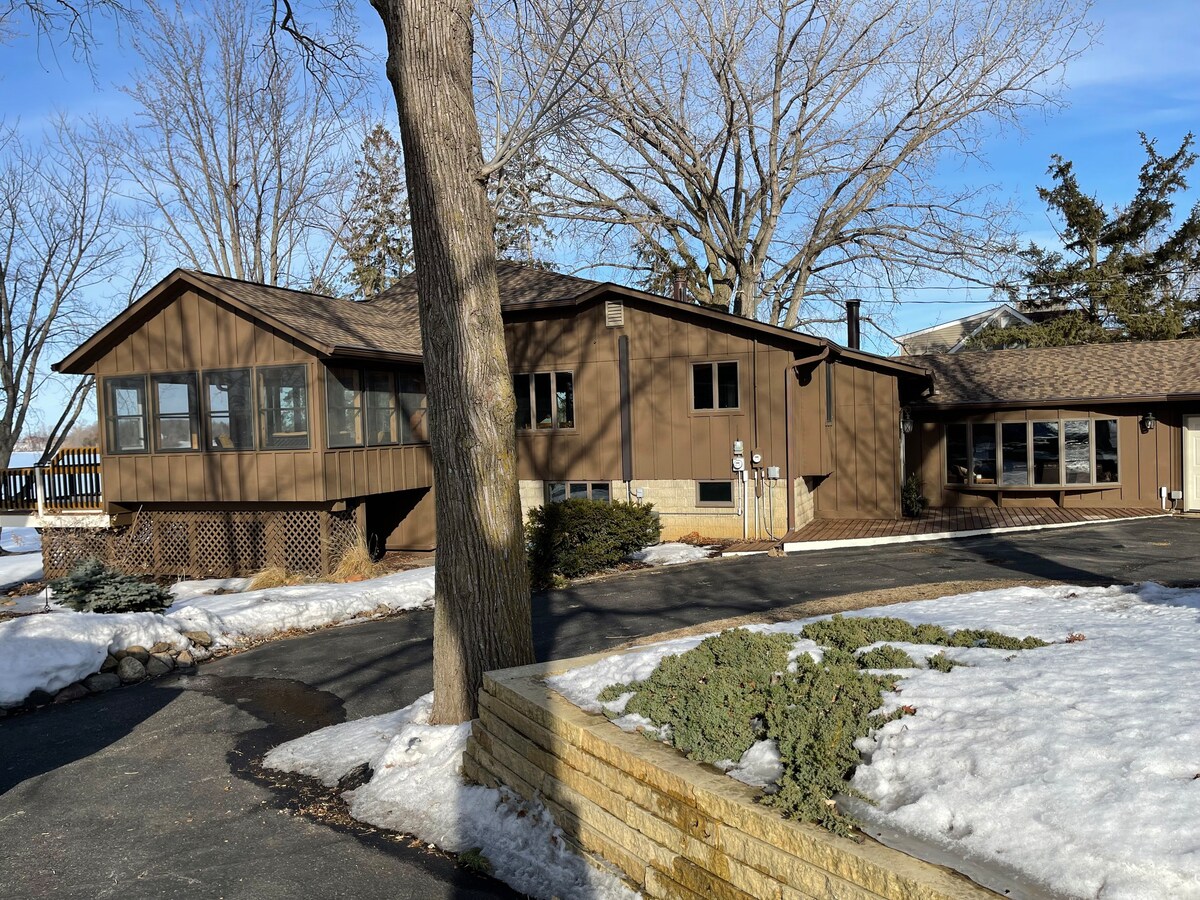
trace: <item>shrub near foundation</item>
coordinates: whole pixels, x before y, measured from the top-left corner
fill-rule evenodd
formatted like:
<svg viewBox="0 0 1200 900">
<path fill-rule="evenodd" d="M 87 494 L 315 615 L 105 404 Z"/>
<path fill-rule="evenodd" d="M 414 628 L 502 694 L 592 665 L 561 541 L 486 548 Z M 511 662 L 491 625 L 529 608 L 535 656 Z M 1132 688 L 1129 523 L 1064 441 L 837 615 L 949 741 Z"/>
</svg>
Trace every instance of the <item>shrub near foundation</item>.
<svg viewBox="0 0 1200 900">
<path fill-rule="evenodd" d="M 156 612 L 163 610 L 172 602 L 172 594 L 155 584 L 146 582 L 134 576 L 117 572 L 92 559 L 82 563 L 68 575 L 49 582 L 56 601 L 78 612 L 114 613 L 147 611 Z"/>
<path fill-rule="evenodd" d="M 576 578 L 618 565 L 628 554 L 658 542 L 661 535 L 661 525 L 651 505 L 619 502 L 608 503 L 584 499 L 570 499 L 562 502 L 546 504 L 529 512 L 526 530 L 532 583 L 536 589 L 551 586 L 557 577 Z"/>
</svg>

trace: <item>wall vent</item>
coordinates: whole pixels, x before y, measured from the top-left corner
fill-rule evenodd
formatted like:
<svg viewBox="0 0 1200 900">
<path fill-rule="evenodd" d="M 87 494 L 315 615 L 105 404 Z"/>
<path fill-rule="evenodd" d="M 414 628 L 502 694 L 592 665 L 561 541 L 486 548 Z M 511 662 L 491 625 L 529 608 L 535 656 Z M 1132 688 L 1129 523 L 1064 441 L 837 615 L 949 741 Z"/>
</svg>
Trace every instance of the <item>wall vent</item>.
<svg viewBox="0 0 1200 900">
<path fill-rule="evenodd" d="M 605 301 L 605 323 L 608 328 L 616 328 L 623 327 L 624 323 L 624 309 L 622 301 Z"/>
</svg>

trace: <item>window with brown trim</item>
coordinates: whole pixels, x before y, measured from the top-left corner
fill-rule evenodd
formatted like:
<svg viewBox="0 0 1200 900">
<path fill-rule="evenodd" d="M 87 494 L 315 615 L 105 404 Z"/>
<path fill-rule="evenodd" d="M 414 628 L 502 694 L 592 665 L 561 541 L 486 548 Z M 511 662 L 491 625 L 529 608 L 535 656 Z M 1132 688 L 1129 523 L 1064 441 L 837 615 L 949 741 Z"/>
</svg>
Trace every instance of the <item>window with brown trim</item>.
<svg viewBox="0 0 1200 900">
<path fill-rule="evenodd" d="M 326 420 L 327 442 L 330 449 L 363 446 L 362 417 L 362 395 L 359 369 L 354 368 L 330 366 L 326 369 Z"/>
<path fill-rule="evenodd" d="M 944 428 L 946 461 L 946 483 L 1006 487 L 1062 487 L 1078 485 L 1119 484 L 1118 420 L 1111 418 L 1075 418 L 1071 419 L 1000 422 L 947 423 Z"/>
<path fill-rule="evenodd" d="M 145 376 L 108 377 L 104 381 L 108 450 L 110 454 L 144 453 L 149 450 L 147 435 L 147 393 Z"/>
<path fill-rule="evenodd" d="M 196 451 L 200 449 L 197 380 L 196 372 L 158 374 L 151 376 L 155 426 L 154 431 L 155 449 L 161 452 Z"/>
<path fill-rule="evenodd" d="M 521 430 L 550 430 L 571 429 L 575 428 L 575 416 L 573 372 L 556 372 L 522 373 L 513 375 L 513 385 L 516 402 L 516 429 Z"/>
<path fill-rule="evenodd" d="M 203 377 L 206 426 L 206 442 L 209 450 L 253 450 L 255 445 L 254 432 L 254 401 L 251 385 L 251 370 L 247 368 L 204 371 Z"/>
<path fill-rule="evenodd" d="M 546 489 L 547 501 L 552 503 L 559 502 L 569 499 L 588 499 L 600 502 L 611 502 L 611 483 L 606 481 L 595 482 L 581 481 L 560 481 L 556 482 L 547 482 Z"/>
<path fill-rule="evenodd" d="M 734 499 L 733 482 L 729 480 L 722 480 L 718 481 L 697 481 L 697 507 L 734 507 Z"/>
<path fill-rule="evenodd" d="M 305 449 L 309 447 L 308 387 L 307 379 L 308 367 L 301 365 L 264 368 L 257 369 L 260 401 L 260 436 L 262 448 L 280 450 Z"/>
<path fill-rule="evenodd" d="M 737 410 L 740 406 L 740 392 L 738 363 L 735 361 L 698 362 L 691 365 L 692 381 L 692 409 L 697 411 L 720 410 Z"/>
</svg>

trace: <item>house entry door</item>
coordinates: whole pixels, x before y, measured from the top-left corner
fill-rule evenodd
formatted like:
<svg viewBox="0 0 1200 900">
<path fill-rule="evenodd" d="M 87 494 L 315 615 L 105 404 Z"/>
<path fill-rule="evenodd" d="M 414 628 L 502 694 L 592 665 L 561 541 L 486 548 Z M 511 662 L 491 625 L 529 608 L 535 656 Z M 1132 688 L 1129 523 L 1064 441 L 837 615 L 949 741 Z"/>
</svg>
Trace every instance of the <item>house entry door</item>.
<svg viewBox="0 0 1200 900">
<path fill-rule="evenodd" d="M 1184 418 L 1183 477 L 1183 489 L 1184 493 L 1183 504 L 1185 510 L 1192 511 L 1200 510 L 1200 416 L 1188 416 Z"/>
</svg>

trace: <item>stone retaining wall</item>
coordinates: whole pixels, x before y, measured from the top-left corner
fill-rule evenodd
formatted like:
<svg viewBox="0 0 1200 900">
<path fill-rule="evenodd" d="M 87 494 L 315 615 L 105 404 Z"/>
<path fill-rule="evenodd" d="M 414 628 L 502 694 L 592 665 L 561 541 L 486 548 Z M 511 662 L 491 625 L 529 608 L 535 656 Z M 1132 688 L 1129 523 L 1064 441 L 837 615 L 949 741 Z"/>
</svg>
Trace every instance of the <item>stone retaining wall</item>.
<svg viewBox="0 0 1200 900">
<path fill-rule="evenodd" d="M 491 787 L 503 783 L 527 798 L 538 797 L 580 851 L 616 867 L 633 886 L 654 898 L 757 900 L 792 898 L 835 898 L 839 900 L 995 900 L 997 896 L 952 871 L 914 859 L 869 840 L 861 844 L 837 837 L 815 827 L 785 820 L 753 801 L 756 791 L 639 735 L 625 733 L 600 716 L 586 714 L 541 683 L 546 675 L 583 665 L 600 657 L 590 657 L 487 674 L 479 712 L 463 763 L 467 776 Z"/>
</svg>

